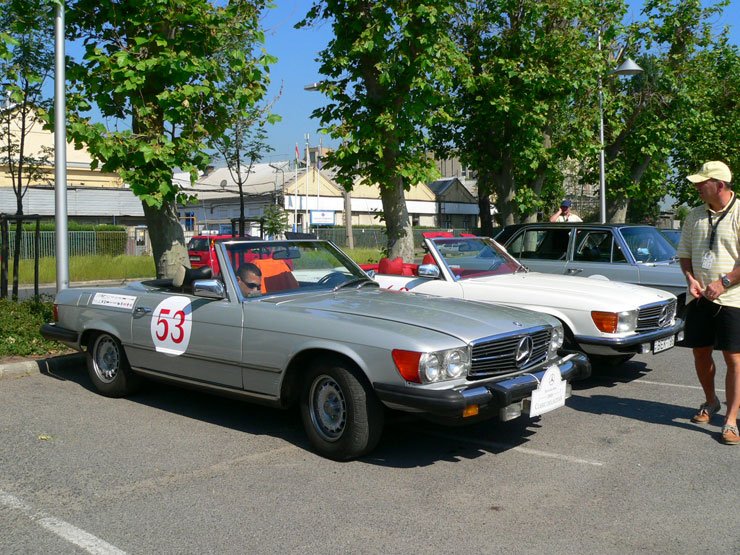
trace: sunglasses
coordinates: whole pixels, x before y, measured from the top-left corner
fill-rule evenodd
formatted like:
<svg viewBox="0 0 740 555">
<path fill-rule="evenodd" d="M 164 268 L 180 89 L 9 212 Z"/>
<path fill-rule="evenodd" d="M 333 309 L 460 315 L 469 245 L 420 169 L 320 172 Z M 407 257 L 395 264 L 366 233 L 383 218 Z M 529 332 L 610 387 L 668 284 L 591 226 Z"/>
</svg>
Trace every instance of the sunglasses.
<svg viewBox="0 0 740 555">
<path fill-rule="evenodd" d="M 238 278 L 240 282 L 244 284 L 250 289 L 257 289 L 261 287 L 262 286 L 258 283 L 249 282 L 245 281 L 240 278 Z"/>
</svg>

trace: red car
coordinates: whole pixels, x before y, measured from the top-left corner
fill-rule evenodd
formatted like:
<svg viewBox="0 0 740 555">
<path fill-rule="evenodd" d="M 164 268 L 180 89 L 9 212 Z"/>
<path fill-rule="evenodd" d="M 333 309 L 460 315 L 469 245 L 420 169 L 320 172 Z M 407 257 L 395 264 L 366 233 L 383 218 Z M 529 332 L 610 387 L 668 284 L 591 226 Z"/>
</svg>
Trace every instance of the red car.
<svg viewBox="0 0 740 555">
<path fill-rule="evenodd" d="M 195 269 L 206 266 L 211 266 L 214 275 L 219 274 L 220 270 L 214 248 L 214 241 L 222 239 L 230 239 L 234 237 L 230 234 L 222 235 L 198 235 L 191 238 L 188 243 L 188 251 L 191 267 Z"/>
</svg>

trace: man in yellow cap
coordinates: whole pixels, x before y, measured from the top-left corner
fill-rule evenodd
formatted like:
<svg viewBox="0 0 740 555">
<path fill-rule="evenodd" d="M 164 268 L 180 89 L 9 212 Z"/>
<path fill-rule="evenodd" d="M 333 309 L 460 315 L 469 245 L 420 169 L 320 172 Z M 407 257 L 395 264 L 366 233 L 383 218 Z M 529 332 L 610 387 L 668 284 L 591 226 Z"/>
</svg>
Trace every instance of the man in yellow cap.
<svg viewBox="0 0 740 555">
<path fill-rule="evenodd" d="M 727 367 L 726 384 L 727 410 L 721 436 L 722 443 L 733 445 L 740 444 L 736 417 L 740 406 L 740 284 L 740 203 L 736 203 L 736 196 L 731 187 L 732 174 L 728 166 L 719 160 L 704 163 L 700 171 L 687 177 L 694 185 L 704 204 L 692 210 L 684 222 L 677 254 L 688 285 L 686 321 L 684 346 L 692 347 L 696 372 L 706 399 L 692 419 L 694 423 L 709 424 L 713 414 L 720 410 L 721 404 L 716 395 L 715 380 L 716 368 L 713 356 L 714 348 L 721 351 Z"/>
</svg>

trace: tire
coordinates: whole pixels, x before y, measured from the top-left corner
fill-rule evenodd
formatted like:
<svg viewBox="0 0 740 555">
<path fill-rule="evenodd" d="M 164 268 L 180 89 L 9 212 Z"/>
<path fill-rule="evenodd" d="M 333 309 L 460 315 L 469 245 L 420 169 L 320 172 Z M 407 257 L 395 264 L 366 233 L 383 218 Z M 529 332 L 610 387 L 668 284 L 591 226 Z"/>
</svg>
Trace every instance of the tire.
<svg viewBox="0 0 740 555">
<path fill-rule="evenodd" d="M 305 430 L 314 449 L 320 456 L 339 461 L 348 460 L 362 456 L 375 448 L 381 436 L 384 422 L 384 414 L 383 407 L 370 386 L 359 371 L 334 358 L 314 365 L 305 377 L 301 394 L 300 410 Z"/>
<path fill-rule="evenodd" d="M 141 378 L 132 372 L 121 343 L 117 338 L 107 333 L 98 333 L 91 339 L 86 353 L 88 373 L 96 389 L 102 394 L 109 397 L 123 397 L 132 393 L 140 386 Z"/>
</svg>

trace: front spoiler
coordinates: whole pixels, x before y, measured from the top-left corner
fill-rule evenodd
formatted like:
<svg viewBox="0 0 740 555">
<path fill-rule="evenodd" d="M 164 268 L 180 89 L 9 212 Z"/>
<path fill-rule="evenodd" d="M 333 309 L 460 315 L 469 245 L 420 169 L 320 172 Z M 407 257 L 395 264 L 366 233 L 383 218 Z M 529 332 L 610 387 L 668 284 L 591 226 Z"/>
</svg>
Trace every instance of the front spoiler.
<svg viewBox="0 0 740 555">
<path fill-rule="evenodd" d="M 465 408 L 477 404 L 481 411 L 498 410 L 518 402 L 530 396 L 531 392 L 536 389 L 549 364 L 537 371 L 495 381 L 473 384 L 463 389 L 431 390 L 409 385 L 399 385 L 374 382 L 373 386 L 380 399 L 385 403 L 397 408 L 427 413 L 439 416 L 455 418 L 460 416 Z M 586 378 L 591 375 L 591 366 L 586 356 L 580 352 L 565 356 L 558 365 L 562 379 L 569 382 Z"/>
</svg>

